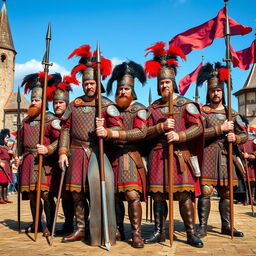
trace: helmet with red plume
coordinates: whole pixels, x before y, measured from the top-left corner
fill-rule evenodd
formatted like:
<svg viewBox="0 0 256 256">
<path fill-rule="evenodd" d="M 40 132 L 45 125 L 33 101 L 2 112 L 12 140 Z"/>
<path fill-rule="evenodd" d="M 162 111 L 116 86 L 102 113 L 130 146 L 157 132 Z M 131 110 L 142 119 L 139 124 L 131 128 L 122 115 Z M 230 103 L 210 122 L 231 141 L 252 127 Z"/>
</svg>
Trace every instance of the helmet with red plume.
<svg viewBox="0 0 256 256">
<path fill-rule="evenodd" d="M 223 91 L 223 96 L 222 103 L 225 104 L 224 87 L 224 83 L 227 83 L 229 74 L 229 70 L 224 66 L 222 66 L 220 62 L 216 62 L 214 65 L 210 63 L 205 64 L 199 71 L 196 84 L 198 85 L 196 86 L 202 86 L 205 81 L 207 81 L 207 94 L 206 103 L 210 103 L 209 92 L 208 94 L 209 89 L 214 88 L 221 88 Z"/>
<path fill-rule="evenodd" d="M 169 46 L 168 50 L 163 48 L 167 45 L 163 42 L 157 42 L 152 46 L 146 49 L 147 52 L 145 56 L 146 56 L 150 53 L 152 53 L 154 57 L 153 60 L 150 60 L 146 61 L 145 66 L 145 72 L 149 78 L 153 77 L 157 77 L 158 81 L 162 79 L 171 79 L 173 82 L 174 90 L 177 94 L 178 92 L 178 88 L 175 79 L 175 77 L 177 73 L 177 69 L 178 65 L 177 58 L 178 56 L 184 60 L 186 60 L 186 56 L 179 47 L 175 46 Z M 158 93 L 160 96 L 160 91 L 158 87 Z"/>
<path fill-rule="evenodd" d="M 96 51 L 92 52 L 90 51 L 92 46 L 88 45 L 83 45 L 73 51 L 68 57 L 68 59 L 73 58 L 71 57 L 76 56 L 80 57 L 79 64 L 74 67 L 71 72 L 71 76 L 74 82 L 78 84 L 79 84 L 79 82 L 76 77 L 77 73 L 83 74 L 82 75 L 82 79 L 83 81 L 88 80 L 95 80 L 97 79 L 96 70 Z M 103 80 L 108 76 L 111 74 L 112 68 L 112 64 L 111 60 L 107 59 L 102 56 L 101 57 L 101 62 L 100 66 L 102 78 Z M 105 92 L 105 90 L 102 85 L 102 92 Z"/>
<path fill-rule="evenodd" d="M 131 87 L 132 89 L 132 96 L 136 101 L 137 97 L 134 88 L 134 81 L 136 77 L 143 85 L 144 85 L 146 81 L 146 77 L 142 66 L 133 61 L 128 61 L 130 62 L 122 62 L 124 63 L 118 65 L 114 68 L 111 76 L 107 84 L 107 95 L 109 95 L 112 91 L 112 85 L 114 81 L 117 81 L 117 88 L 123 85 L 127 85 Z"/>
<path fill-rule="evenodd" d="M 69 92 L 73 90 L 72 89 L 70 84 L 73 83 L 73 78 L 72 80 L 71 76 L 64 76 L 62 80 L 62 78 L 60 73 L 54 73 L 56 74 L 52 74 L 52 78 L 50 79 L 49 80 L 47 90 L 47 101 L 62 100 L 64 100 L 68 105 L 69 101 Z"/>
<path fill-rule="evenodd" d="M 24 87 L 24 93 L 27 94 L 31 91 L 31 99 L 37 97 L 42 98 L 42 95 L 44 80 L 45 73 L 43 72 L 38 72 L 40 73 L 35 73 L 25 76 L 22 82 L 21 87 L 25 86 Z M 48 75 L 48 82 L 52 77 L 52 75 Z"/>
</svg>

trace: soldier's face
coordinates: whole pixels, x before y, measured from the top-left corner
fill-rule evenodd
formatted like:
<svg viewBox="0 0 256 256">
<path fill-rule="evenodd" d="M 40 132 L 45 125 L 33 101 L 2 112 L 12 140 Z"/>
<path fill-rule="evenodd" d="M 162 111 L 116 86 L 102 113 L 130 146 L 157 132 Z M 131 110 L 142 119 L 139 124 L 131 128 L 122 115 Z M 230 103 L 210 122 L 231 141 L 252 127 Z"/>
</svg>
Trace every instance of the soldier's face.
<svg viewBox="0 0 256 256">
<path fill-rule="evenodd" d="M 124 97 L 131 98 L 132 96 L 132 88 L 130 86 L 126 85 L 120 85 L 122 86 L 118 86 L 117 91 L 117 97 Z"/>
<path fill-rule="evenodd" d="M 31 106 L 33 107 L 37 107 L 35 108 L 41 109 L 42 103 L 42 99 L 39 97 L 33 97 L 31 100 Z"/>
<path fill-rule="evenodd" d="M 83 88 L 84 92 L 87 97 L 91 98 L 95 97 L 97 90 L 97 85 L 95 80 L 85 80 L 83 83 Z"/>
<path fill-rule="evenodd" d="M 223 94 L 223 90 L 220 88 L 211 88 L 208 93 L 209 93 L 210 102 L 214 104 L 220 104 L 218 103 L 222 102 Z"/>
<path fill-rule="evenodd" d="M 159 87 L 161 95 L 164 98 L 168 98 L 169 94 L 169 92 L 173 92 L 173 81 L 170 79 L 161 79 L 159 82 Z"/>
<path fill-rule="evenodd" d="M 53 104 L 54 112 L 57 116 L 62 116 L 66 109 L 66 102 L 63 100 L 54 100 Z"/>
</svg>

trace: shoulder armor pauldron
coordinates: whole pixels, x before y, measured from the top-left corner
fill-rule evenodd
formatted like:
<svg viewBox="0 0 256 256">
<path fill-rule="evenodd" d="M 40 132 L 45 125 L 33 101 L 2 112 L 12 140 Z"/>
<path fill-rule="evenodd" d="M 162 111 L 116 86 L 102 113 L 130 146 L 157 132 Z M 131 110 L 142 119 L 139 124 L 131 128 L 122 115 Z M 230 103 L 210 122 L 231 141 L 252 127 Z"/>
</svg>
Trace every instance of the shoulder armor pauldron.
<svg viewBox="0 0 256 256">
<path fill-rule="evenodd" d="M 72 102 L 71 102 L 66 109 L 63 115 L 62 114 L 61 120 L 67 120 L 69 117 L 71 113 L 70 109 L 73 104 Z"/>
<path fill-rule="evenodd" d="M 199 115 L 200 113 L 197 107 L 194 103 L 188 103 L 186 106 L 186 108 L 187 112 L 193 115 Z"/>
<path fill-rule="evenodd" d="M 137 112 L 138 117 L 144 120 L 148 120 L 147 119 L 149 115 L 148 116 L 148 111 L 146 109 L 142 109 Z"/>
<path fill-rule="evenodd" d="M 133 112 L 132 113 L 139 111 L 141 109 L 145 109 L 145 106 L 137 102 L 135 102 L 131 107 L 129 112 Z"/>
<path fill-rule="evenodd" d="M 180 96 L 177 98 L 177 99 L 175 104 L 173 105 L 180 106 L 181 106 L 189 102 L 193 102 L 192 101 L 184 97 Z"/>
<path fill-rule="evenodd" d="M 55 118 L 54 114 L 50 112 L 47 112 L 45 116 L 45 122 L 49 122 L 51 120 Z"/>
<path fill-rule="evenodd" d="M 53 121 L 52 119 L 51 126 L 55 129 L 60 130 L 61 129 L 61 125 L 60 124 L 61 120 L 59 119 L 54 119 Z"/>
<path fill-rule="evenodd" d="M 244 129 L 246 126 L 245 121 L 244 123 L 240 115 L 239 114 L 235 116 L 236 123 L 240 126 L 240 128 Z"/>
<path fill-rule="evenodd" d="M 108 106 L 107 107 L 107 114 L 113 117 L 115 116 L 119 116 L 120 114 L 119 110 L 117 109 L 116 105 L 112 104 Z"/>
<path fill-rule="evenodd" d="M 157 100 L 153 102 L 150 106 L 154 108 L 155 107 L 161 105 L 162 105 L 162 103 L 161 99 L 157 99 Z"/>
</svg>

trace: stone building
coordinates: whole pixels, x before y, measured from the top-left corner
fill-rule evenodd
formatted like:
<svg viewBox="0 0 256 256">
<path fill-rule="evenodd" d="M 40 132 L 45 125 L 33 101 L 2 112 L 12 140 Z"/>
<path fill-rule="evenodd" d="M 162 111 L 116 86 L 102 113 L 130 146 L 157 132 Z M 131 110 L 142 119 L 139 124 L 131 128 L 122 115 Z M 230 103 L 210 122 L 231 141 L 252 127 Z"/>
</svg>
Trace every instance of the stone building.
<svg viewBox="0 0 256 256">
<path fill-rule="evenodd" d="M 238 112 L 242 115 L 246 117 L 250 122 L 250 125 L 255 125 L 256 123 L 256 64 L 253 64 L 253 65 L 245 83 L 243 87 L 243 88 L 233 94 L 238 98 Z"/>
<path fill-rule="evenodd" d="M 9 24 L 5 1 L 4 0 L 0 14 L 0 129 L 7 128 L 11 130 L 11 133 L 17 129 L 16 125 L 17 115 L 17 103 L 16 101 L 17 97 L 17 93 L 13 92 L 14 84 L 15 59 L 16 53 L 14 46 L 11 32 Z M 21 94 L 21 120 L 23 119 L 28 108 L 29 104 L 28 100 Z"/>
</svg>

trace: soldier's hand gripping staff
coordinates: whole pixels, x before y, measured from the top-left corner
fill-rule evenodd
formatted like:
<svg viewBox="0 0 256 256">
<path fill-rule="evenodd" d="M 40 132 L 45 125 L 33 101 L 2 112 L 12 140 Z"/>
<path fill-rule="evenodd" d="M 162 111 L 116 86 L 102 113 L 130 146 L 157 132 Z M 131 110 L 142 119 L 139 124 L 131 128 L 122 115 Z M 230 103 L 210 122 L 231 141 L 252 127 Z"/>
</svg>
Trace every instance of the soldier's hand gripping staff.
<svg viewBox="0 0 256 256">
<path fill-rule="evenodd" d="M 139 146 L 136 142 L 145 138 L 147 130 L 147 112 L 144 106 L 136 101 L 137 97 L 134 89 L 136 77 L 143 85 L 146 81 L 146 78 L 142 66 L 132 61 L 128 61 L 116 66 L 108 83 L 107 88 L 107 94 L 112 93 L 112 83 L 117 80 L 117 87 L 115 95 L 116 104 L 108 106 L 105 116 L 105 127 L 113 127 L 104 129 L 102 120 L 98 120 L 97 135 L 111 141 L 106 149 L 106 152 L 111 162 L 114 173 L 115 187 L 115 204 L 117 231 L 116 236 L 116 240 L 125 240 L 124 229 L 124 220 L 125 210 L 123 200 L 128 200 L 128 213 L 131 225 L 132 235 L 132 246 L 135 248 L 144 248 L 144 242 L 141 236 L 141 224 L 142 216 L 141 199 L 144 200 L 146 195 L 146 175 L 140 152 Z M 110 117 L 119 119 L 121 129 L 112 125 L 108 125 Z"/>
<path fill-rule="evenodd" d="M 44 208 L 46 216 L 47 226 L 44 231 L 44 236 L 48 236 L 51 231 L 54 212 L 54 202 L 49 195 L 52 173 L 52 168 L 53 162 L 49 156 L 57 149 L 58 140 L 60 133 L 59 127 L 55 125 L 56 123 L 56 117 L 49 112 L 46 112 L 45 117 L 44 145 L 39 145 L 39 138 L 41 122 L 42 92 L 42 86 L 44 82 L 44 72 L 37 73 L 28 75 L 23 79 L 22 86 L 25 86 L 24 92 L 28 94 L 31 90 L 31 104 L 28 111 L 28 116 L 22 121 L 21 136 L 21 146 L 23 158 L 21 169 L 21 182 L 20 193 L 27 193 L 30 201 L 30 206 L 33 219 L 33 223 L 28 227 L 20 231 L 23 232 L 35 232 L 36 202 L 36 195 L 38 180 L 38 158 L 39 154 L 43 155 L 43 168 L 41 176 L 41 185 L 40 192 L 44 202 Z M 41 215 L 42 211 L 42 206 L 40 202 L 38 231 L 42 231 Z M 55 74 L 51 75 L 48 75 L 48 79 L 53 78 Z"/>
<path fill-rule="evenodd" d="M 207 235 L 207 224 L 210 211 L 210 199 L 213 193 L 214 188 L 216 188 L 220 197 L 219 206 L 219 210 L 221 218 L 221 233 L 231 235 L 230 214 L 230 199 L 229 186 L 228 163 L 228 143 L 232 143 L 233 149 L 232 169 L 233 178 L 232 182 L 234 187 L 238 185 L 237 172 L 243 172 L 239 162 L 237 161 L 236 148 L 238 144 L 244 143 L 247 139 L 246 127 L 239 114 L 232 109 L 232 121 L 227 121 L 227 109 L 225 104 L 224 87 L 224 83 L 226 83 L 228 78 L 228 70 L 218 62 L 213 65 L 208 63 L 200 69 L 197 80 L 197 85 L 200 86 L 206 81 L 208 86 L 206 104 L 201 109 L 205 122 L 205 140 L 204 157 L 201 176 L 200 180 L 202 193 L 198 201 L 198 214 L 200 226 L 198 232 L 198 236 L 203 237 Z M 242 237 L 243 233 L 235 229 L 233 231 L 234 236 Z"/>
<path fill-rule="evenodd" d="M 81 57 L 78 65 L 74 67 L 71 73 L 74 80 L 77 82 L 76 75 L 79 71 L 82 75 L 82 83 L 84 95 L 75 99 L 69 105 L 65 113 L 61 119 L 63 122 L 61 133 L 59 149 L 59 164 L 62 171 L 67 165 L 66 182 L 66 190 L 71 191 L 74 202 L 74 206 L 77 225 L 77 229 L 70 235 L 63 238 L 62 242 L 70 242 L 86 238 L 86 228 L 89 211 L 86 195 L 88 195 L 88 182 L 90 193 L 90 239 L 91 245 L 101 245 L 105 243 L 102 239 L 103 230 L 101 226 L 101 199 L 100 180 L 98 158 L 98 139 L 95 133 L 98 101 L 97 93 L 96 52 L 90 52 L 90 45 L 84 45 L 79 48 L 74 50 L 69 57 L 70 58 L 75 55 Z M 109 224 L 109 237 L 111 245 L 115 243 L 115 216 L 113 211 L 114 207 L 114 201 L 113 206 L 109 208 L 109 214 L 108 219 L 114 222 Z M 103 78 L 107 76 L 111 73 L 111 61 L 101 56 L 101 63 L 100 67 Z M 112 170 L 106 170 L 111 165 L 107 163 L 107 159 L 104 157 L 105 165 L 106 179 L 112 179 L 107 175 L 112 174 Z M 102 96 L 102 111 L 104 112 L 107 106 L 111 101 Z M 107 201 L 111 202 L 111 194 L 107 190 Z M 100 91 L 104 92 L 103 86 Z M 70 157 L 68 160 L 68 154 Z M 114 194 L 112 197 L 114 200 Z"/>
<path fill-rule="evenodd" d="M 157 77 L 158 81 L 157 86 L 159 94 L 161 98 L 152 103 L 148 108 L 150 112 L 147 136 L 146 138 L 152 140 L 152 146 L 148 163 L 148 192 L 152 194 L 154 201 L 154 208 L 155 228 L 154 232 L 150 238 L 145 239 L 145 243 L 153 243 L 165 241 L 165 225 L 168 209 L 166 199 L 170 190 L 169 186 L 173 186 L 174 198 L 178 200 L 180 212 L 182 218 L 186 229 L 187 237 L 187 242 L 193 246 L 201 248 L 204 243 L 195 235 L 194 212 L 192 198 L 199 193 L 199 189 L 198 179 L 194 174 L 196 170 L 191 160 L 192 155 L 197 156 L 201 159 L 199 152 L 202 151 L 203 143 L 203 128 L 199 106 L 194 102 L 184 97 L 177 95 L 178 91 L 175 79 L 178 55 L 185 60 L 185 56 L 179 47 L 170 47 L 165 51 L 165 42 L 158 42 L 146 50 L 154 55 L 154 59 L 150 60 L 145 63 L 145 70 L 149 77 Z M 173 165 L 173 184 L 169 184 L 168 180 L 169 170 L 167 167 L 168 159 L 168 143 L 173 143 L 174 148 Z M 168 98 L 170 93 L 173 93 L 173 118 L 168 118 L 169 114 Z"/>
</svg>

